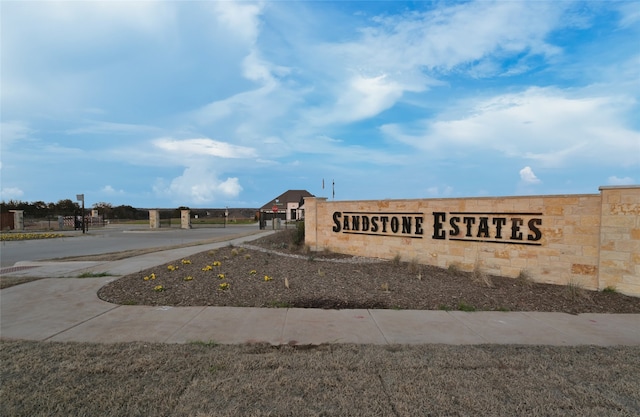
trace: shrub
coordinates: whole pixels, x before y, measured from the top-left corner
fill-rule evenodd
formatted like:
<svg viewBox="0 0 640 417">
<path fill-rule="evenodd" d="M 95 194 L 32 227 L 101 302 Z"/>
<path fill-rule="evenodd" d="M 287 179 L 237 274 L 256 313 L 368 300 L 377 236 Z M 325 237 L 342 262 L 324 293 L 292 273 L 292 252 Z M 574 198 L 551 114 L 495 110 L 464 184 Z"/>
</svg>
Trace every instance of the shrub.
<svg viewBox="0 0 640 417">
<path fill-rule="evenodd" d="M 305 222 L 301 221 L 297 223 L 295 233 L 293 238 L 293 242 L 295 246 L 300 246 L 304 244 L 305 240 Z"/>
</svg>

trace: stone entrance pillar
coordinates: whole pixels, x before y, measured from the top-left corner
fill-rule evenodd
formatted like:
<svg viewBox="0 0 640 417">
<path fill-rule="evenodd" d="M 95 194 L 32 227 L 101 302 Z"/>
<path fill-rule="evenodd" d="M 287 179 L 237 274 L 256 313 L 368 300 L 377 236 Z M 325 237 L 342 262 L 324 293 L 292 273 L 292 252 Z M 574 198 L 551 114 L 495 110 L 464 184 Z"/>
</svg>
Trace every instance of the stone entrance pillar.
<svg viewBox="0 0 640 417">
<path fill-rule="evenodd" d="M 24 230 L 24 210 L 10 210 L 10 212 L 14 213 L 14 230 Z"/>
<path fill-rule="evenodd" d="M 184 210 L 181 210 L 181 228 L 184 229 L 190 229 L 192 226 L 191 227 L 190 210 L 188 209 Z"/>
<path fill-rule="evenodd" d="M 156 229 L 160 228 L 160 215 L 159 210 L 153 209 L 155 210 L 149 210 L 149 216 L 150 228 L 152 229 Z"/>
</svg>

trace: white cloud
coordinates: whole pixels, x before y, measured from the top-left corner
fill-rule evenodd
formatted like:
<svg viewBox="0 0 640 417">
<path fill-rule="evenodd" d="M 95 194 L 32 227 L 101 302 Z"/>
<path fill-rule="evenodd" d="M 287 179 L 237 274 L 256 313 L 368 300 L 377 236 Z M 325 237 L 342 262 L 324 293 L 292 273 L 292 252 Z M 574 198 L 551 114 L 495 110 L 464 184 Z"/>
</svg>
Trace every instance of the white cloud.
<svg viewBox="0 0 640 417">
<path fill-rule="evenodd" d="M 20 199 L 24 194 L 24 193 L 20 188 L 14 187 L 4 187 L 0 188 L 0 200 L 6 202 L 10 200 Z"/>
<path fill-rule="evenodd" d="M 427 194 L 431 197 L 449 197 L 453 195 L 453 187 L 447 185 L 442 187 L 434 186 L 427 188 Z"/>
<path fill-rule="evenodd" d="M 519 171 L 520 178 L 523 183 L 530 184 L 537 184 L 541 182 L 536 176 L 531 167 L 527 166 L 525 167 Z"/>
<path fill-rule="evenodd" d="M 6 122 L 0 122 L 0 135 L 2 139 L 0 143 L 4 146 L 6 146 L 16 141 L 21 140 L 27 138 L 35 131 L 29 127 L 28 124 L 20 121 L 8 121 Z"/>
<path fill-rule="evenodd" d="M 616 176 L 611 176 L 609 177 L 608 178 L 608 184 L 611 185 L 632 185 L 635 183 L 634 179 L 630 177 L 626 177 L 620 178 Z"/>
<path fill-rule="evenodd" d="M 407 92 L 423 92 L 432 86 L 442 84 L 437 78 L 452 73 L 466 73 L 480 78 L 501 74 L 519 74 L 528 68 L 527 60 L 534 56 L 553 57 L 562 51 L 545 41 L 549 33 L 561 25 L 567 24 L 561 18 L 568 5 L 561 2 L 523 2 L 483 1 L 442 7 L 422 13 L 416 12 L 375 18 L 369 26 L 359 28 L 359 37 L 352 42 L 330 43 L 308 48 L 306 54 L 316 54 L 310 60 L 316 65 L 319 79 L 316 83 L 328 95 L 325 108 L 318 108 L 308 114 L 311 123 L 342 123 L 372 117 L 393 106 Z M 519 57 L 506 67 L 503 58 L 517 55 Z"/>
<path fill-rule="evenodd" d="M 634 101 L 624 96 L 585 96 L 579 91 L 570 93 L 553 88 L 537 88 L 533 87 L 519 93 L 506 94 L 484 99 L 456 103 L 456 113 L 448 115 L 445 111 L 434 119 L 426 119 L 411 126 L 394 124 L 388 124 L 380 127 L 384 133 L 396 140 L 422 150 L 471 153 L 479 150 L 498 152 L 505 156 L 534 160 L 544 166 L 560 166 L 574 161 L 596 160 L 601 163 L 631 165 L 638 163 L 637 153 L 640 133 L 626 127 L 625 121 L 634 108 Z"/>
<path fill-rule="evenodd" d="M 3 64 L 2 87 L 3 112 L 14 112 L 22 110 L 31 114 L 38 111 L 63 114 L 73 107 L 87 108 L 82 102 L 95 94 L 101 87 L 94 77 L 107 66 L 111 69 L 125 61 L 129 52 L 122 45 L 144 45 L 148 48 L 149 43 L 168 43 L 175 16 L 175 7 L 169 2 L 111 2 L 97 1 L 75 2 L 46 1 L 37 3 L 29 2 L 3 2 L 2 33 Z"/>
<path fill-rule="evenodd" d="M 402 95 L 404 87 L 385 75 L 374 77 L 366 77 L 359 75 L 353 77 L 349 80 L 343 93 L 338 96 L 337 100 L 331 109 L 315 110 L 309 113 L 311 120 L 315 124 L 347 123 L 372 117 L 393 106 Z"/>
<path fill-rule="evenodd" d="M 252 148 L 234 145 L 228 143 L 206 138 L 180 140 L 165 138 L 161 138 L 153 142 L 155 146 L 165 151 L 176 152 L 178 159 L 195 156 L 213 156 L 225 158 L 251 158 L 256 156 L 256 151 Z"/>
<path fill-rule="evenodd" d="M 151 126 L 131 124 L 95 121 L 87 121 L 83 126 L 67 130 L 66 133 L 71 134 L 127 134 L 131 133 L 136 134 L 155 132 L 159 130 L 158 128 Z"/>
<path fill-rule="evenodd" d="M 217 179 L 217 173 L 202 166 L 187 167 L 181 176 L 173 179 L 168 186 L 162 181 L 158 181 L 153 188 L 157 196 L 170 199 L 178 205 L 203 204 L 209 204 L 224 199 L 237 197 L 243 189 L 237 177 L 231 177 L 224 180 Z"/>
<path fill-rule="evenodd" d="M 247 43 L 252 44 L 256 41 L 259 31 L 259 17 L 262 11 L 262 4 L 257 2 L 233 1 L 217 1 L 211 3 L 214 12 L 214 16 L 218 24 L 222 25 L 227 32 L 232 33 L 238 38 Z"/>
<path fill-rule="evenodd" d="M 102 193 L 110 195 L 124 194 L 124 191 L 122 190 L 118 190 L 114 189 L 111 185 L 106 185 L 99 191 Z"/>
</svg>

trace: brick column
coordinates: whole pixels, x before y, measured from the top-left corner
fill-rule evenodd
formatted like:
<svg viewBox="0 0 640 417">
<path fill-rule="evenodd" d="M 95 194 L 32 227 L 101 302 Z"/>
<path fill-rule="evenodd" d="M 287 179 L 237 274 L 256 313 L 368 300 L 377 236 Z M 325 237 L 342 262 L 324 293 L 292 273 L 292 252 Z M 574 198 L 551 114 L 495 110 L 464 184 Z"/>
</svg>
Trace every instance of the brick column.
<svg viewBox="0 0 640 417">
<path fill-rule="evenodd" d="M 14 230 L 24 230 L 24 210 L 10 210 L 14 215 Z"/>
<path fill-rule="evenodd" d="M 321 250 L 318 246 L 318 232 L 317 228 L 318 224 L 318 204 L 321 204 L 328 199 L 325 197 L 320 197 L 316 198 L 306 197 L 305 200 L 305 244 L 313 251 Z"/>
<path fill-rule="evenodd" d="M 181 228 L 184 229 L 190 229 L 191 227 L 190 210 L 186 209 L 187 210 L 181 210 Z"/>
<path fill-rule="evenodd" d="M 160 217 L 159 210 L 155 209 L 151 210 L 149 210 L 149 216 L 150 228 L 152 229 L 156 229 L 160 228 Z"/>
</svg>

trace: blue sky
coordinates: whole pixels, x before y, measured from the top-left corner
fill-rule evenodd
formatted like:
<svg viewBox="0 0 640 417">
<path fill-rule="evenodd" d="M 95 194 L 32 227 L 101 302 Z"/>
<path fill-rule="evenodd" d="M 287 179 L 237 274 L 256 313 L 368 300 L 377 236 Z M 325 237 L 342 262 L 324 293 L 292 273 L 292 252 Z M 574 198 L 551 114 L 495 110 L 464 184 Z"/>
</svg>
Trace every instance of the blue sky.
<svg viewBox="0 0 640 417">
<path fill-rule="evenodd" d="M 207 2 L 177 1 L 62 2 L 1 1 L 1 200 L 58 202 L 84 192 L 87 206 L 100 202 L 139 207 L 259 207 L 288 189 L 305 189 L 316 195 L 330 197 L 335 180 L 335 200 L 457 197 L 597 193 L 600 185 L 640 184 L 640 1 L 609 1 L 333 2 L 325 1 Z"/>
</svg>

